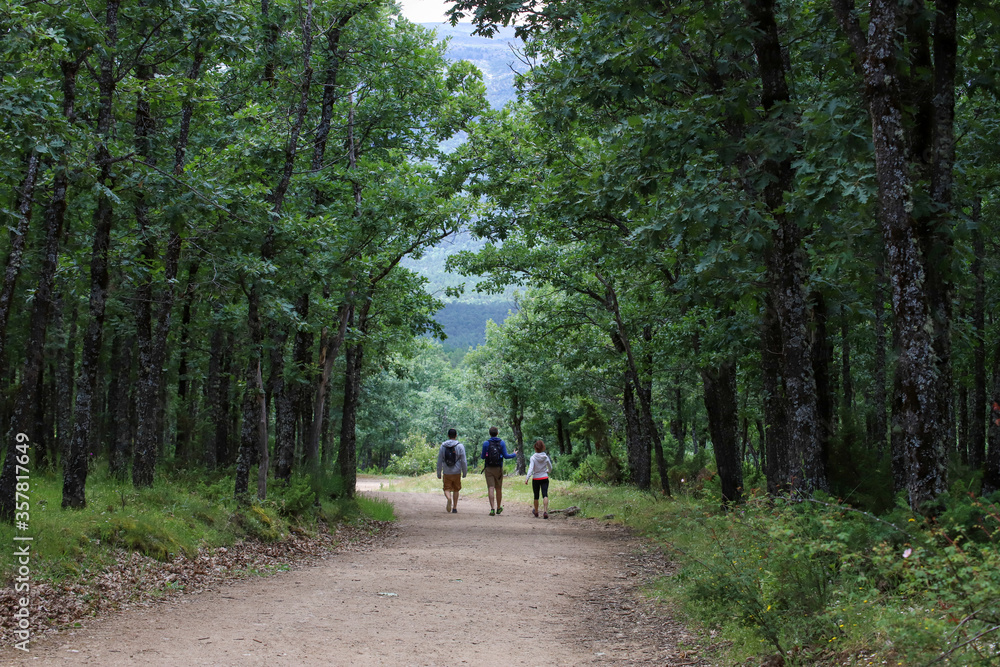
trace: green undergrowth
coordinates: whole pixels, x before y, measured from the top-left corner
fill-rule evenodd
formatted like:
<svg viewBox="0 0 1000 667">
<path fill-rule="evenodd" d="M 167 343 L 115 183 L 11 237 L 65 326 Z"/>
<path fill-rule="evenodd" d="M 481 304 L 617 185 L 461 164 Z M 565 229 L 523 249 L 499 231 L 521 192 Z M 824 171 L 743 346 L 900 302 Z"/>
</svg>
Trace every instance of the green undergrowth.
<svg viewBox="0 0 1000 667">
<path fill-rule="evenodd" d="M 572 485 L 562 491 L 560 505 L 578 505 L 582 515 L 598 519 L 611 517 L 663 546 L 679 565 L 677 572 L 656 582 L 648 592 L 682 613 L 688 623 L 709 633 L 717 664 L 734 665 L 1000 665 L 1000 496 L 987 500 L 963 493 L 942 498 L 937 519 L 927 519 L 911 513 L 903 503 L 879 516 L 862 512 L 825 497 L 802 500 L 776 499 L 753 493 L 744 504 L 727 511 L 720 507 L 718 491 L 711 482 L 693 495 L 681 490 L 670 499 L 629 488 Z"/>
<path fill-rule="evenodd" d="M 332 476 L 315 479 L 295 477 L 289 485 L 271 482 L 267 500 L 238 503 L 233 498 L 232 475 L 223 470 L 213 475 L 175 472 L 160 476 L 151 488 L 136 490 L 131 483 L 114 480 L 102 471 L 94 471 L 87 481 L 87 508 L 68 510 L 61 509 L 62 478 L 56 473 L 32 473 L 29 495 L 30 508 L 27 530 L 16 530 L 10 525 L 0 523 L 0 542 L 13 544 L 13 535 L 31 536 L 31 575 L 34 582 L 76 580 L 114 565 L 116 549 L 126 549 L 166 562 L 179 555 L 194 556 L 200 548 L 214 548 L 248 540 L 269 542 L 285 539 L 291 532 L 310 534 L 329 526 L 356 521 L 364 517 L 392 520 L 392 507 L 387 503 L 367 498 L 343 499 L 341 482 Z M 0 579 L 9 583 L 16 572 L 14 558 L 0 560 Z"/>
</svg>

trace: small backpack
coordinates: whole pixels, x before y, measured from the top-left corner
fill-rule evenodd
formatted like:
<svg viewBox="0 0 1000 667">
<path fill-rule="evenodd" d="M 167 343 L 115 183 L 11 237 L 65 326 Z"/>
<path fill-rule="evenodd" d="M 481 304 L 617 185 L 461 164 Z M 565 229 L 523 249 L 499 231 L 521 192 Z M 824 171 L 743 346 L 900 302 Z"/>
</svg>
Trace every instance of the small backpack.
<svg viewBox="0 0 1000 667">
<path fill-rule="evenodd" d="M 491 467 L 499 467 L 503 465 L 503 450 L 500 439 L 496 438 L 491 438 L 488 445 L 486 458 L 485 459 L 485 465 Z"/>
<path fill-rule="evenodd" d="M 451 467 L 455 465 L 457 461 L 457 445 L 451 445 L 449 446 L 445 446 L 443 459 L 445 466 Z"/>
</svg>

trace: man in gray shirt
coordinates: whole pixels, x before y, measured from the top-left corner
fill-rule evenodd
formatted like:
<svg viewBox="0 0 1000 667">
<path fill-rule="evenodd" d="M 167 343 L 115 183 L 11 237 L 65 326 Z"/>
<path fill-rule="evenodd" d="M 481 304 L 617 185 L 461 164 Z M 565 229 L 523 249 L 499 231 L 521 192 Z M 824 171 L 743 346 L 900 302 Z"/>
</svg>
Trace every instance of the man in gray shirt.
<svg viewBox="0 0 1000 667">
<path fill-rule="evenodd" d="M 443 488 L 446 499 L 446 512 L 457 513 L 457 504 L 462 486 L 461 479 L 467 476 L 467 461 L 464 445 L 456 440 L 457 430 L 453 428 L 448 430 L 448 440 L 444 441 L 439 450 L 437 461 L 437 479 L 443 479 Z"/>
</svg>

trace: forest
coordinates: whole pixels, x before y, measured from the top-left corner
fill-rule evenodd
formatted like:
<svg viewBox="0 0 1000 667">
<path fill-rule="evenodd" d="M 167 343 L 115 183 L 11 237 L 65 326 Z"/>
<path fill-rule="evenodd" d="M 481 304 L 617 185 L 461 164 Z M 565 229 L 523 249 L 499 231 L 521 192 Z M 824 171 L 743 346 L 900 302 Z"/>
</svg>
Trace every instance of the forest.
<svg viewBox="0 0 1000 667">
<path fill-rule="evenodd" d="M 385 0 L 102 0 L 88 4 L 2 0 L 0 12 L 0 211 L 9 232 L 0 242 L 5 274 L 0 292 L 0 520 L 14 522 L 22 439 L 30 441 L 31 469 L 58 475 L 63 509 L 85 508 L 94 474 L 143 490 L 182 471 L 222 479 L 234 501 L 252 505 L 306 477 L 333 479 L 330 494 L 351 499 L 359 471 L 419 474 L 432 471 L 437 446 L 450 426 L 475 443 L 496 424 L 518 451 L 518 473 L 533 439 L 545 439 L 568 479 L 639 491 L 663 503 L 696 487 L 722 512 L 761 502 L 840 504 L 872 518 L 903 512 L 932 526 L 961 510 L 994 564 L 1000 531 L 981 527 L 1000 499 L 1000 314 L 991 295 L 999 285 L 1000 7 L 989 0 L 658 1 L 616 0 L 458 0 L 449 4 L 452 22 L 487 38 L 512 27 L 520 40 L 516 99 L 491 108 L 483 75 L 472 63 L 446 58 L 446 45 Z M 517 301 L 494 316 L 481 345 L 449 352 L 439 311 L 463 290 Z M 412 264 L 462 233 L 477 240 L 476 249 L 449 253 L 446 266 L 466 283 L 435 294 Z M 997 584 L 961 624 L 995 634 Z"/>
</svg>

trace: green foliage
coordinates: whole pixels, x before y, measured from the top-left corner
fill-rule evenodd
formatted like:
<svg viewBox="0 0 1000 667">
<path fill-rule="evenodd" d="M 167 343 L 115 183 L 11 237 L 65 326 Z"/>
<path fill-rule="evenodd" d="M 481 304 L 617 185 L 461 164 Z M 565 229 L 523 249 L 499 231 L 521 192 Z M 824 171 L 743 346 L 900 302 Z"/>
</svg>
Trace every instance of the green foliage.
<svg viewBox="0 0 1000 667">
<path fill-rule="evenodd" d="M 330 477 L 320 485 L 325 494 L 321 507 L 315 505 L 316 494 L 309 479 L 297 476 L 289 487 L 273 486 L 274 494 L 267 501 L 239 508 L 232 496 L 231 479 L 221 472 L 203 476 L 182 472 L 175 477 L 158 479 L 151 488 L 136 491 L 132 486 L 110 479 L 103 470 L 92 472 L 88 486 L 90 501 L 84 510 L 62 510 L 61 505 L 62 475 L 31 472 L 31 530 L 33 538 L 32 578 L 39 582 L 84 579 L 115 564 L 116 551 L 122 549 L 165 561 L 181 555 L 194 557 L 199 549 L 229 545 L 248 539 L 271 541 L 287 538 L 291 526 L 317 527 L 320 521 L 332 526 L 364 515 L 391 521 L 391 510 L 375 500 L 328 500 L 338 481 Z M 0 564 L 0 580 L 8 580 L 14 575 L 15 563 L 9 559 Z M 14 531 L 10 525 L 0 525 L 0 538 L 10 543 Z"/>
<path fill-rule="evenodd" d="M 345 484 L 344 480 L 340 475 L 324 469 L 313 473 L 308 476 L 308 479 L 311 490 L 320 501 L 329 500 L 336 500 L 344 497 L 345 493 Z"/>
<path fill-rule="evenodd" d="M 406 449 L 402 455 L 394 455 L 390 458 L 389 463 L 385 470 L 386 474 L 412 476 L 416 476 L 435 471 L 439 447 L 428 443 L 418 438 L 409 438 L 407 443 Z"/>
<path fill-rule="evenodd" d="M 273 485 L 269 491 L 269 500 L 275 503 L 280 514 L 284 516 L 298 517 L 310 511 L 316 504 L 318 495 L 310 479 L 306 476 L 294 475 L 287 485 Z"/>
<path fill-rule="evenodd" d="M 900 600 L 909 600 L 914 603 L 900 628 L 900 653 L 912 660 L 921 660 L 929 653 L 937 652 L 947 656 L 951 664 L 984 665 L 1000 665 L 1000 655 L 995 650 L 1000 622 L 1000 529 L 1000 504 L 968 495 L 955 498 L 940 497 L 939 501 L 944 511 L 911 541 L 903 545 L 880 544 L 874 549 L 873 564 L 892 587 L 891 592 Z"/>
<path fill-rule="evenodd" d="M 760 664 L 779 654 L 790 665 L 855 663 L 908 664 L 998 665 L 994 648 L 1000 623 L 996 602 L 1000 595 L 1000 506 L 971 497 L 945 499 L 941 519 L 923 522 L 903 507 L 884 519 L 831 502 L 776 500 L 754 495 L 736 511 L 720 512 L 719 495 L 708 490 L 703 500 L 682 494 L 667 502 L 629 488 L 574 485 L 560 494 L 560 501 L 579 506 L 585 517 L 612 516 L 672 551 L 681 570 L 655 584 L 655 594 L 672 600 L 684 609 L 690 622 L 712 630 L 721 664 Z"/>
<path fill-rule="evenodd" d="M 680 493 L 699 494 L 704 490 L 706 482 L 715 478 L 715 469 L 714 460 L 710 461 L 707 449 L 701 448 L 698 452 L 685 458 L 682 463 L 670 467 L 668 473 L 672 489 L 676 489 Z"/>
<path fill-rule="evenodd" d="M 827 471 L 831 494 L 861 509 L 879 514 L 889 511 L 895 504 L 891 485 L 884 482 L 891 477 L 891 461 L 887 450 L 881 455 L 871 446 L 862 430 L 852 421 L 846 421 L 830 441 Z"/>
<path fill-rule="evenodd" d="M 571 459 L 562 461 L 573 466 L 573 470 L 570 476 L 571 480 L 576 483 L 587 484 L 606 484 L 613 483 L 614 479 L 609 479 L 608 467 L 606 458 L 593 453 L 586 455 L 583 459 L 578 461 Z"/>
<path fill-rule="evenodd" d="M 699 544 L 687 546 L 687 563 L 679 576 L 691 613 L 718 627 L 745 628 L 787 659 L 793 656 L 807 662 L 829 651 L 833 642 L 849 651 L 872 644 L 873 632 L 889 655 L 899 654 L 918 661 L 956 646 L 957 642 L 944 642 L 961 621 L 960 637 L 972 637 L 990 622 L 987 599 L 1000 593 L 996 580 L 955 577 L 958 571 L 976 572 L 995 563 L 997 546 L 971 553 L 959 553 L 932 531 L 918 535 L 928 552 L 897 543 L 906 533 L 862 513 L 811 503 L 776 504 L 754 501 L 736 515 L 715 515 L 700 523 L 706 535 L 696 538 Z M 968 598 L 965 617 L 948 611 Z M 960 653 L 970 660 L 975 654 L 968 646 Z"/>
</svg>

